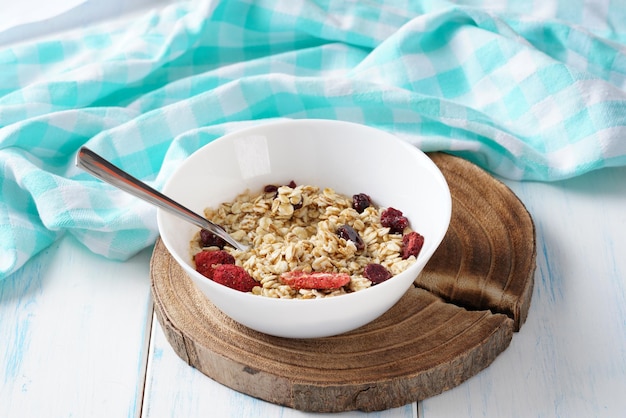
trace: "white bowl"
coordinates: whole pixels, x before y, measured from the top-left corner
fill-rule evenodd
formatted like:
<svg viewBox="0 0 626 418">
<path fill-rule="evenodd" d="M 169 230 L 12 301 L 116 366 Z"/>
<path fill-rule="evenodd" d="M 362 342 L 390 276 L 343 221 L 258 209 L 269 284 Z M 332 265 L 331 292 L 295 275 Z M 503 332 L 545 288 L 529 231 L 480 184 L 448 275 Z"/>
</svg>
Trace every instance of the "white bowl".
<svg viewBox="0 0 626 418">
<path fill-rule="evenodd" d="M 367 193 L 379 207 L 393 207 L 402 211 L 409 220 L 411 228 L 425 237 L 425 243 L 415 263 L 403 272 L 382 283 L 367 289 L 335 297 L 303 300 L 270 298 L 237 291 L 214 282 L 196 272 L 190 252 L 190 242 L 198 228 L 159 209 L 157 216 L 160 235 L 170 253 L 209 300 L 232 319 L 255 330 L 275 336 L 294 338 L 311 338 L 331 336 L 359 328 L 383 314 L 399 300 L 412 284 L 443 239 L 449 224 L 451 213 L 451 197 L 446 181 L 437 167 L 423 152 L 388 133 L 358 124 L 326 120 L 281 120 L 231 133 L 204 146 L 182 163 L 163 188 L 165 194 L 200 214 L 207 207 L 215 207 L 223 202 L 232 200 L 247 189 L 255 193 L 268 184 L 284 184 L 292 179 L 298 184 L 333 188 L 336 192 L 351 196 L 357 193 Z"/>
</svg>

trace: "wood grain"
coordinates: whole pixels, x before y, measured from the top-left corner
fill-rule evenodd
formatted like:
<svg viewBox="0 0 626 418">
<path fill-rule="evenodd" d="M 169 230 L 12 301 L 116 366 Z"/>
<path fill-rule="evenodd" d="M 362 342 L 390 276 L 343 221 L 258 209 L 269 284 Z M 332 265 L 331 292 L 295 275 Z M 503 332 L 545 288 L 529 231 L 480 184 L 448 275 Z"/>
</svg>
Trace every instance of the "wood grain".
<svg viewBox="0 0 626 418">
<path fill-rule="evenodd" d="M 529 303 L 528 285 L 513 286 L 533 275 L 519 269 L 527 264 L 513 262 L 501 251 L 494 258 L 490 252 L 496 242 L 510 240 L 507 228 L 488 228 L 486 237 L 470 258 L 463 251 L 473 240 L 465 238 L 482 228 L 462 217 L 473 213 L 472 202 L 482 201 L 452 189 L 454 198 L 453 215 L 456 225 L 471 225 L 465 229 L 452 229 L 453 234 L 443 242 L 449 247 L 439 254 L 440 265 L 445 254 L 452 255 L 450 263 L 439 269 L 429 268 L 441 277 L 457 279 L 442 292 L 446 299 L 437 296 L 434 291 L 416 287 L 410 289 L 400 302 L 379 319 L 355 331 L 330 338 L 303 340 L 277 338 L 253 331 L 226 317 L 199 292 L 169 255 L 161 242 L 156 244 L 151 263 L 151 274 L 156 316 L 176 353 L 189 364 L 215 380 L 238 391 L 278 404 L 306 411 L 333 412 L 359 409 L 366 411 L 388 409 L 429 397 L 456 386 L 486 367 L 509 345 L 514 329 L 521 324 Z M 465 271 L 482 272 L 484 258 L 492 260 L 484 278 L 466 281 L 496 294 L 499 288 L 502 298 L 484 298 L 485 290 L 475 291 L 482 296 L 474 299 L 487 307 L 478 310 L 470 303 L 450 303 L 461 295 L 467 295 L 461 279 Z M 464 171 L 470 163 L 438 153 L 432 157 L 440 165 L 449 182 L 459 181 L 450 172 Z M 488 310 L 490 301 L 514 299 L 515 290 L 520 294 L 511 303 L 495 304 L 494 308 L 512 307 L 508 315 Z M 534 231 L 532 222 L 519 224 L 531 241 L 534 252 Z M 490 176 L 469 177 L 469 181 L 487 181 L 495 184 L 501 193 L 506 192 Z M 417 283 L 421 286 L 432 285 L 435 274 L 430 274 Z M 506 202 L 517 210 L 516 199 L 509 198 Z M 488 287 L 493 273 L 498 284 Z M 505 209 L 499 198 L 497 212 Z M 511 245 L 503 248 L 510 250 L 518 248 Z M 500 269 L 497 260 L 507 267 Z M 481 266 L 473 270 L 473 262 Z M 483 241 L 493 245 L 484 247 Z M 460 202 L 465 206 L 458 211 Z"/>
<path fill-rule="evenodd" d="M 527 317 L 533 289 L 536 260 L 536 242 L 534 222 L 523 204 L 505 184 L 495 179 L 482 169 L 460 158 L 442 153 L 431 153 L 430 156 L 440 169 L 448 181 L 453 201 L 453 211 L 449 229 L 442 243 L 416 281 L 417 285 L 432 292 L 457 305 L 479 310 L 486 309 L 505 314 L 514 319 L 516 332 L 520 329 Z"/>
<path fill-rule="evenodd" d="M 515 335 L 508 349 L 488 368 L 459 387 L 420 403 L 421 417 L 429 418 L 450 417 L 599 417 L 623 417 L 626 409 L 626 260 L 626 166 L 613 169 L 599 170 L 576 178 L 550 183 L 503 181 L 521 198 L 533 217 L 537 232 L 537 265 L 532 303 L 529 315 L 520 332 Z"/>
<path fill-rule="evenodd" d="M 148 355 L 149 333 L 152 316 L 152 304 L 148 277 L 151 248 L 124 263 L 112 262 L 90 252 L 75 239 L 67 235 L 27 263 L 21 270 L 0 283 L 0 398 L 0 417 L 126 417 L 139 416 L 144 382 L 144 373 Z"/>
<path fill-rule="evenodd" d="M 379 319 L 358 330 L 335 337 L 308 340 L 278 338 L 253 331 L 226 317 L 195 288 L 159 242 L 155 250 L 151 268 L 160 279 L 153 280 L 156 314 L 172 347 L 181 358 L 210 377 L 238 391 L 275 403 L 306 411 L 333 412 L 357 409 L 369 411 L 387 409 L 431 396 L 459 384 L 487 366 L 510 342 L 513 330 L 513 321 L 505 316 L 484 311 L 469 311 L 447 303 L 423 289 L 413 288 L 389 311 Z"/>
</svg>

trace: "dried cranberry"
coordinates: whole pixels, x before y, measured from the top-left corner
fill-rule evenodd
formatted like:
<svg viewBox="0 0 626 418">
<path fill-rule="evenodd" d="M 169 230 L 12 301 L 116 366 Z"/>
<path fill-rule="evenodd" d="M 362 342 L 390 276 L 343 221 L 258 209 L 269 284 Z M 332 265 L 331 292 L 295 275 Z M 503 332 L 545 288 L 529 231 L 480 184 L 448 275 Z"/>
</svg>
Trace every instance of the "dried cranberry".
<svg viewBox="0 0 626 418">
<path fill-rule="evenodd" d="M 357 231 L 354 230 L 351 226 L 347 225 L 341 225 L 336 231 L 336 233 L 339 237 L 353 242 L 359 251 L 363 250 L 365 246 L 364 242 L 360 236 Z"/>
<path fill-rule="evenodd" d="M 395 234 L 402 233 L 404 229 L 408 226 L 408 219 L 404 217 L 402 212 L 394 208 L 391 207 L 384 210 L 381 214 L 381 226 L 390 228 L 390 232 Z"/>
<path fill-rule="evenodd" d="M 252 291 L 254 287 L 260 284 L 254 280 L 246 270 L 239 266 L 228 264 L 222 264 L 215 267 L 213 275 L 213 280 L 216 282 L 239 291 L 246 292 Z"/>
<path fill-rule="evenodd" d="M 412 255 L 417 257 L 421 250 L 423 246 L 424 242 L 424 237 L 418 233 L 413 231 L 403 236 L 402 240 L 402 244 L 401 255 L 402 259 L 407 259 Z"/>
<path fill-rule="evenodd" d="M 235 264 L 235 259 L 231 254 L 223 250 L 207 251 L 206 250 L 198 253 L 193 257 L 196 265 L 196 271 L 208 278 L 213 280 L 214 267 L 218 265 L 227 264 Z"/>
<path fill-rule="evenodd" d="M 369 195 L 362 193 L 357 194 L 353 195 L 352 206 L 358 213 L 362 213 L 366 208 L 371 206 L 371 199 Z"/>
<path fill-rule="evenodd" d="M 375 263 L 371 263 L 365 266 L 363 273 L 363 276 L 368 279 L 374 284 L 378 284 L 383 282 L 387 280 L 393 276 L 385 267 L 380 264 Z"/>
<path fill-rule="evenodd" d="M 278 195 L 278 190 L 280 186 L 279 186 L 271 184 L 264 186 L 264 189 L 263 189 L 265 193 L 274 193 L 274 200 Z M 293 189 L 297 187 L 296 182 L 292 180 L 285 186 L 287 186 Z M 294 209 L 298 209 L 300 207 L 298 207 Z"/>
<path fill-rule="evenodd" d="M 215 234 L 205 229 L 201 229 L 200 234 L 200 242 L 203 247 L 217 247 L 223 249 L 227 242 Z M 222 229 L 224 228 L 219 227 Z"/>
</svg>

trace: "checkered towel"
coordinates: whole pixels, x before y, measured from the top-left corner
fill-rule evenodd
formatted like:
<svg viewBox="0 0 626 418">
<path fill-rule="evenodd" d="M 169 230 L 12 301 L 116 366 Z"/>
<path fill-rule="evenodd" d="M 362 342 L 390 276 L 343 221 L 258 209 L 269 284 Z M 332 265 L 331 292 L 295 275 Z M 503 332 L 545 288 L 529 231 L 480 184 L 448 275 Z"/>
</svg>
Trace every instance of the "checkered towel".
<svg viewBox="0 0 626 418">
<path fill-rule="evenodd" d="M 7 276 L 67 232 L 95 252 L 114 259 L 125 259 L 153 243 L 157 235 L 154 208 L 118 191 L 74 167 L 75 151 L 84 144 L 158 189 L 179 162 L 195 150 L 227 132 L 274 118 L 315 118 L 338 119 L 370 125 L 393 133 L 425 151 L 444 150 L 460 155 L 503 177 L 547 181 L 575 176 L 600 167 L 626 165 L 626 8 L 615 1 L 549 0 L 539 2 L 481 1 L 382 1 L 354 2 L 323 0 L 253 1 L 226 0 L 177 3 L 128 22 L 112 23 L 0 49 L 0 279 Z"/>
</svg>

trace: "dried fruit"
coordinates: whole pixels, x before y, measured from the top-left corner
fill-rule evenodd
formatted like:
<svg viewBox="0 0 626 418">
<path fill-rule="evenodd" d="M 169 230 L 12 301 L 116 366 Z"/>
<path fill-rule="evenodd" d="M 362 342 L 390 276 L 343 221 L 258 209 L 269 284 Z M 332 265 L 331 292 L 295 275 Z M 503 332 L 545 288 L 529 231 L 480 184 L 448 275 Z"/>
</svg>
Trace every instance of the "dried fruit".
<svg viewBox="0 0 626 418">
<path fill-rule="evenodd" d="M 265 193 L 274 193 L 273 199 L 277 198 L 279 194 L 278 190 L 281 186 L 274 185 L 270 184 L 271 185 L 266 185 L 263 189 Z M 295 202 L 291 201 L 292 206 L 294 210 L 300 209 L 303 205 L 302 199 L 300 196 L 300 200 Z M 297 185 L 292 179 L 286 186 L 292 189 L 296 189 Z"/>
<path fill-rule="evenodd" d="M 390 228 L 390 233 L 394 233 L 401 234 L 408 225 L 408 219 L 404 217 L 401 211 L 391 207 L 390 207 L 381 212 L 381 226 Z"/>
<path fill-rule="evenodd" d="M 235 258 L 228 252 L 221 250 L 209 251 L 211 250 L 206 250 L 200 252 L 195 255 L 194 259 L 196 266 L 196 271 L 208 278 L 213 280 L 214 267 L 218 265 L 227 264 L 235 264 Z"/>
<path fill-rule="evenodd" d="M 375 263 L 371 263 L 365 266 L 363 273 L 363 276 L 368 279 L 374 284 L 378 284 L 383 282 L 387 280 L 393 276 L 385 267 L 380 264 Z"/>
<path fill-rule="evenodd" d="M 295 210 L 302 208 L 303 204 L 303 198 L 301 195 L 297 195 L 289 198 L 290 202 Z"/>
<path fill-rule="evenodd" d="M 421 250 L 423 246 L 424 242 L 424 237 L 418 233 L 413 231 L 403 236 L 402 240 L 402 244 L 401 255 L 402 259 L 407 259 L 412 255 L 417 257 Z"/>
<path fill-rule="evenodd" d="M 347 225 L 342 225 L 336 230 L 336 234 L 341 238 L 351 241 L 354 243 L 358 251 L 363 250 L 365 246 L 364 242 L 360 236 L 357 231 L 354 230 L 351 226 Z"/>
<path fill-rule="evenodd" d="M 227 242 L 215 234 L 205 229 L 200 229 L 200 242 L 203 247 L 217 247 L 223 249 L 227 244 Z M 222 229 L 224 228 L 219 227 Z"/>
<path fill-rule="evenodd" d="M 239 266 L 232 264 L 222 264 L 214 267 L 213 280 L 216 282 L 236 290 L 244 292 L 250 292 L 258 283 L 250 275 L 246 270 Z"/>
<path fill-rule="evenodd" d="M 310 273 L 302 271 L 292 271 L 281 274 L 281 281 L 296 290 L 303 289 L 320 289 L 324 290 L 333 289 L 338 289 L 344 286 L 350 282 L 350 275 L 343 273 L 313 272 Z"/>
<path fill-rule="evenodd" d="M 277 192 L 277 191 L 280 186 L 270 184 L 264 186 L 264 192 L 268 193 Z M 297 185 L 294 180 L 292 180 L 286 185 L 289 187 L 293 189 L 297 187 Z"/>
<path fill-rule="evenodd" d="M 352 202 L 352 207 L 359 213 L 361 213 L 368 207 L 372 205 L 371 199 L 369 195 L 362 193 L 357 194 L 353 195 Z"/>
</svg>

